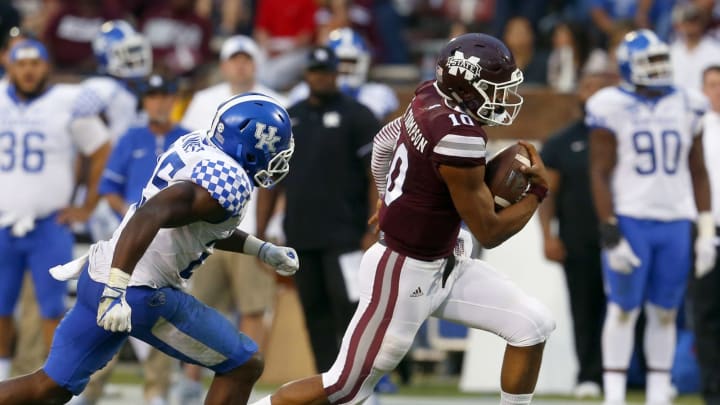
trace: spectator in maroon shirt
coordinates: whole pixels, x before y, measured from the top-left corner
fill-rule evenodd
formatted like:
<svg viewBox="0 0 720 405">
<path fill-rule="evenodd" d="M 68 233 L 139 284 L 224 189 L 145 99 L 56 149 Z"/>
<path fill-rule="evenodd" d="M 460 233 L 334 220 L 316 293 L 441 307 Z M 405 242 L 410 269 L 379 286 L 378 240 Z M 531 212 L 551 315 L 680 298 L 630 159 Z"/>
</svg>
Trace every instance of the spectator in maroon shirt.
<svg viewBox="0 0 720 405">
<path fill-rule="evenodd" d="M 141 18 L 140 31 L 149 41 L 153 49 L 153 58 L 159 70 L 165 73 L 176 75 L 186 75 L 192 73 L 200 66 L 209 61 L 210 53 L 209 44 L 212 32 L 211 24 L 209 20 L 198 15 L 195 11 L 195 0 L 167 0 L 156 2 L 145 10 Z"/>
<path fill-rule="evenodd" d="M 108 1 L 86 0 L 63 0 L 57 13 L 49 19 L 43 36 L 53 59 L 55 67 L 59 69 L 71 69 L 75 72 L 91 72 L 95 70 L 95 61 L 91 44 L 103 22 L 108 20 L 119 19 L 123 17 L 122 10 L 112 5 Z"/>
</svg>

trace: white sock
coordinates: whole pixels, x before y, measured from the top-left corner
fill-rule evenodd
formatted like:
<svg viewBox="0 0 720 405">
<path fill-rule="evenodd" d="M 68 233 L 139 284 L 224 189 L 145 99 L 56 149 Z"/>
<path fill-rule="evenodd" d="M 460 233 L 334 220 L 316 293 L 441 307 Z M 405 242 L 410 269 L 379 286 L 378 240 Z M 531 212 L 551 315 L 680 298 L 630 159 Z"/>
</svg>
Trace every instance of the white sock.
<svg viewBox="0 0 720 405">
<path fill-rule="evenodd" d="M 251 404 L 252 405 L 272 405 L 271 400 L 271 395 L 269 395 Z"/>
<path fill-rule="evenodd" d="M 501 391 L 501 396 L 500 405 L 525 405 L 530 404 L 534 393 L 524 394 L 511 394 Z"/>
<path fill-rule="evenodd" d="M 669 372 L 665 372 L 649 371 L 647 375 L 646 388 L 646 402 L 649 404 L 670 404 L 671 402 L 670 396 L 671 390 L 671 376 Z"/>
<path fill-rule="evenodd" d="M 603 383 L 605 403 L 624 403 L 626 394 L 626 383 L 627 377 L 625 372 L 606 372 L 603 373 Z"/>
<path fill-rule="evenodd" d="M 8 379 L 10 375 L 11 365 L 11 358 L 0 358 L 0 381 L 3 381 Z"/>
<path fill-rule="evenodd" d="M 646 323 L 644 339 L 645 356 L 648 370 L 646 386 L 646 397 L 648 403 L 670 403 L 671 380 L 669 372 L 673 364 L 676 342 L 676 310 L 668 310 L 649 303 L 645 305 Z"/>
<path fill-rule="evenodd" d="M 634 331 L 636 322 L 639 315 L 639 307 L 628 312 L 624 311 L 615 303 L 608 303 L 606 318 L 603 328 L 602 338 L 603 367 L 607 370 L 626 370 L 629 365 L 632 353 L 634 342 Z"/>
</svg>

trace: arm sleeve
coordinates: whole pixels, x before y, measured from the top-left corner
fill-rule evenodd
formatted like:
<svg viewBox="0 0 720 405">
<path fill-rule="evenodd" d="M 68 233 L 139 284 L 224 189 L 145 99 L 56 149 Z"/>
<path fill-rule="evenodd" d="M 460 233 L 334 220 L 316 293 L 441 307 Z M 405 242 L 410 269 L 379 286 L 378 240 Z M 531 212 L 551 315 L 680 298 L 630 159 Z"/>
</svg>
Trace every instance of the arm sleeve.
<svg viewBox="0 0 720 405">
<path fill-rule="evenodd" d="M 82 116 L 74 118 L 70 124 L 70 130 L 74 143 L 77 147 L 84 155 L 89 156 L 106 143 L 110 141 L 111 137 L 107 127 L 103 123 L 99 117 L 95 115 L 89 116 Z"/>
<path fill-rule="evenodd" d="M 98 192 L 101 196 L 109 194 L 118 194 L 125 197 L 125 189 L 128 164 L 128 159 L 130 155 L 130 146 L 129 141 L 130 137 L 121 137 L 113 149 L 107 161 L 105 169 L 102 174 L 98 188 Z"/>
<path fill-rule="evenodd" d="M 232 215 L 239 215 L 243 212 L 249 201 L 253 187 L 244 171 L 236 166 L 221 160 L 201 160 L 193 169 L 191 175 L 191 180 L 195 183 L 206 189 L 214 199 L 218 201 L 222 207 Z"/>
<path fill-rule="evenodd" d="M 371 164 L 371 170 L 380 196 L 383 196 L 386 188 L 386 181 L 387 175 L 390 169 L 390 165 L 394 149 L 400 134 L 400 118 L 398 118 L 385 125 L 377 134 L 373 140 L 373 146 Z"/>
</svg>

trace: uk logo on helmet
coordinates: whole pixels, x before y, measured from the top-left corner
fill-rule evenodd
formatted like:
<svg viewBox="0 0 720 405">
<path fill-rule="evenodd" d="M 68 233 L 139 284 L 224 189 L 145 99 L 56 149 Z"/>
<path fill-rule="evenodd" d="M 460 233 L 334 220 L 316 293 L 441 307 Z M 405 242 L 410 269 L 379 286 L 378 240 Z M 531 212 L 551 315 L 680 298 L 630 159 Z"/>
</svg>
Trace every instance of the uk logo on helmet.
<svg viewBox="0 0 720 405">
<path fill-rule="evenodd" d="M 457 77 L 460 74 L 464 74 L 464 78 L 469 81 L 472 80 L 479 75 L 482 69 L 479 63 L 480 59 L 476 56 L 472 56 L 466 59 L 464 53 L 460 51 L 456 51 L 455 54 L 447 59 L 447 63 L 448 73 Z"/>
<path fill-rule="evenodd" d="M 267 144 L 267 149 L 272 153 L 276 153 L 276 148 L 275 144 L 281 140 L 281 137 L 276 135 L 278 128 L 273 126 L 267 126 L 266 124 L 258 122 L 256 124 L 256 128 L 254 136 L 258 141 L 255 146 L 258 150 L 264 150 L 264 148 Z M 267 129 L 267 132 L 264 131 Z"/>
</svg>

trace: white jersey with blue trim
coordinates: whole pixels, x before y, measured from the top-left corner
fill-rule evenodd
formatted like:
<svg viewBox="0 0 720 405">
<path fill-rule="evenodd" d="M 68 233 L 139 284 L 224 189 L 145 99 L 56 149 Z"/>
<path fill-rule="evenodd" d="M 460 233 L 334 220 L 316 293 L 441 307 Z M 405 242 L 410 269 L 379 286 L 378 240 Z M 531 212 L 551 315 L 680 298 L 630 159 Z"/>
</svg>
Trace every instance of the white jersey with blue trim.
<svg viewBox="0 0 720 405">
<path fill-rule="evenodd" d="M 180 138 L 161 156 L 153 174 L 143 191 L 140 204 L 150 199 L 163 189 L 176 183 L 185 181 L 195 183 L 207 190 L 228 212 L 229 218 L 219 224 L 201 221 L 180 227 L 160 229 L 133 271 L 129 285 L 142 285 L 157 288 L 168 286 L 183 288 L 192 271 L 211 254 L 215 241 L 228 238 L 239 225 L 246 211 L 254 186 L 245 171 L 238 163 L 209 141 L 204 132 L 196 131 Z M 133 206 L 128 212 L 110 240 L 99 242 L 90 248 L 90 275 L 95 281 L 106 283 L 115 248 L 121 233 L 135 211 Z"/>
<path fill-rule="evenodd" d="M 687 89 L 674 89 L 668 94 L 657 99 L 646 99 L 619 87 L 608 87 L 597 92 L 586 102 L 586 123 L 591 127 L 599 127 L 607 129 L 613 133 L 617 141 L 617 159 L 611 181 L 611 187 L 615 214 L 636 218 L 666 221 L 686 219 L 693 219 L 697 214 L 695 205 L 692 181 L 688 162 L 689 152 L 695 137 L 702 133 L 702 117 L 707 108 L 707 101 L 700 93 Z"/>
<path fill-rule="evenodd" d="M 81 84 L 82 90 L 76 101 L 76 110 L 88 115 L 99 115 L 104 119 L 110 131 L 113 143 L 121 136 L 125 134 L 129 128 L 146 125 L 146 116 L 138 111 L 138 101 L 136 95 L 131 92 L 123 82 L 118 79 L 107 76 L 86 78 Z"/>
<path fill-rule="evenodd" d="M 108 136 L 97 119 L 89 119 L 98 126 L 86 126 L 88 117 L 81 116 L 74 110 L 72 101 L 76 98 L 80 90 L 80 86 L 68 84 L 57 84 L 50 87 L 42 94 L 29 102 L 23 101 L 16 96 L 12 85 L 1 85 L 0 101 L 0 184 L 4 197 L 0 199 L 0 214 L 41 218 L 69 205 L 75 184 L 74 165 L 77 150 L 88 156 L 108 140 Z"/>
</svg>

